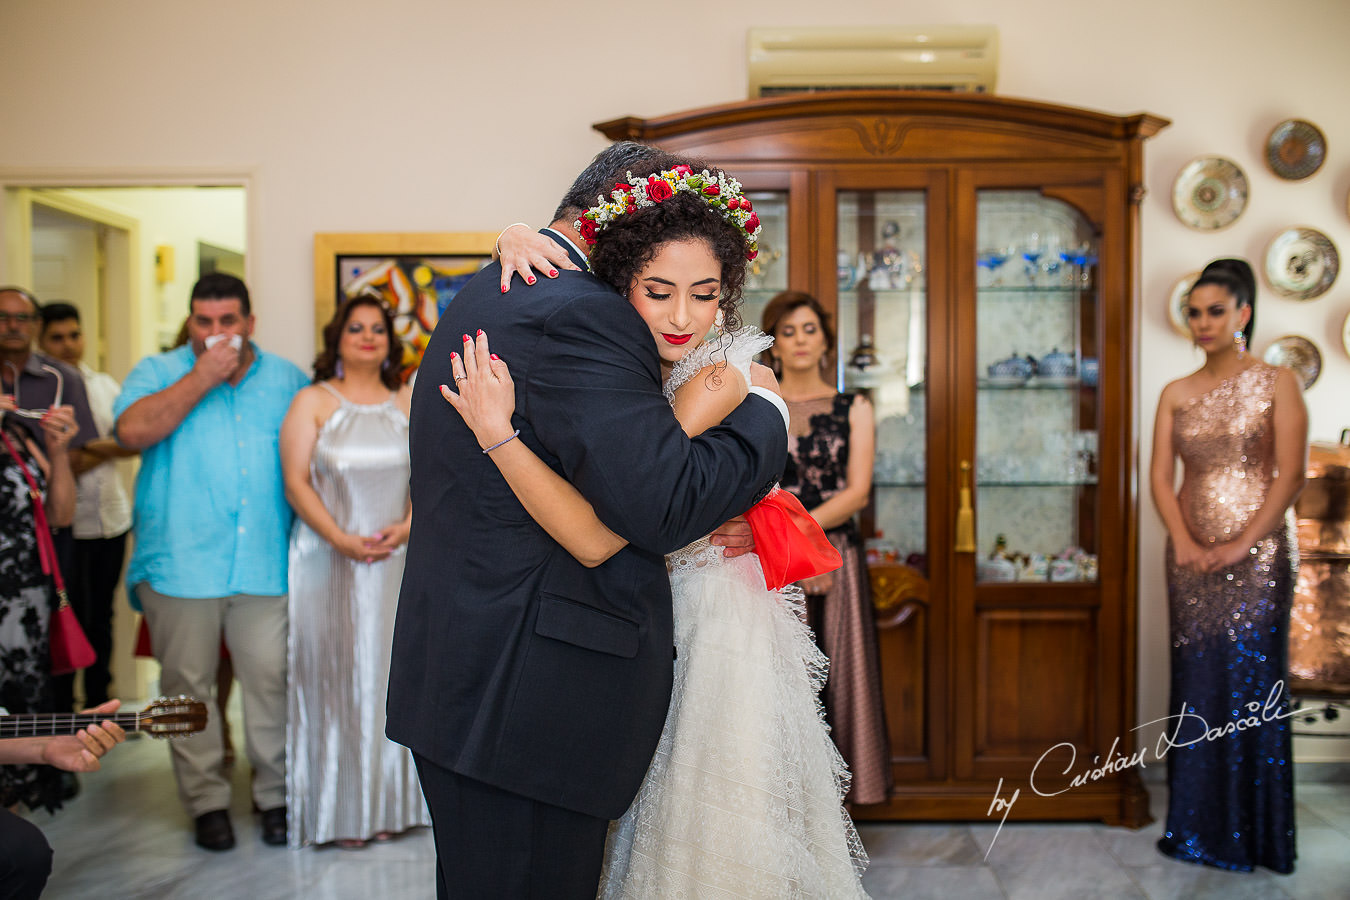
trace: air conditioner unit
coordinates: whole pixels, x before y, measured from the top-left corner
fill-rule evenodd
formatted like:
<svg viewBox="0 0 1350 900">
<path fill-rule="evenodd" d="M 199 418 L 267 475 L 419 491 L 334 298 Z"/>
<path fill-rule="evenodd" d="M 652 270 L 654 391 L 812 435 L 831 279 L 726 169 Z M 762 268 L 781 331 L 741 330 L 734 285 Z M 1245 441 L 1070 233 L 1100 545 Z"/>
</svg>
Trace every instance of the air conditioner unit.
<svg viewBox="0 0 1350 900">
<path fill-rule="evenodd" d="M 749 96 L 758 97 L 789 93 L 859 89 L 897 89 L 993 92 L 996 86 L 998 37 L 995 26 L 932 26 L 816 27 L 751 28 L 748 35 Z"/>
</svg>

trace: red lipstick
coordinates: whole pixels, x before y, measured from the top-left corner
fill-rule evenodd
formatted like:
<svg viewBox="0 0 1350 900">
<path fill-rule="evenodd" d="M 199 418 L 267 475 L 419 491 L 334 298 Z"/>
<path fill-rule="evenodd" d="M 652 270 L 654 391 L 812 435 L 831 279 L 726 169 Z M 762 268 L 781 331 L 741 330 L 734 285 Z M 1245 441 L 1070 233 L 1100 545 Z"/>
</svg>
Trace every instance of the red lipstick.
<svg viewBox="0 0 1350 900">
<path fill-rule="evenodd" d="M 670 344 L 678 346 L 687 343 L 691 338 L 693 334 L 674 334 L 662 333 L 662 337 Z"/>
</svg>

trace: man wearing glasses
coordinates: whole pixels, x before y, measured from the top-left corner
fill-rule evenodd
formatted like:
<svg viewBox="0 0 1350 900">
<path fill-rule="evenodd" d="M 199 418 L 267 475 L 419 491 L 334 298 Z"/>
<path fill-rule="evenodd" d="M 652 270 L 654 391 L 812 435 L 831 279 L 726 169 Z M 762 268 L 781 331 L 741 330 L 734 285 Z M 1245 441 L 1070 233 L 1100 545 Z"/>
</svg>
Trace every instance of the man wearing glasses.
<svg viewBox="0 0 1350 900">
<path fill-rule="evenodd" d="M 31 433 L 39 446 L 45 447 L 45 439 L 39 423 L 42 416 L 50 407 L 67 403 L 74 408 L 78 431 L 70 441 L 70 450 L 76 450 L 98 435 L 83 381 L 78 370 L 32 349 L 39 327 L 40 317 L 36 299 L 22 287 L 0 287 L 0 392 L 14 397 L 19 409 L 10 414 Z"/>
</svg>

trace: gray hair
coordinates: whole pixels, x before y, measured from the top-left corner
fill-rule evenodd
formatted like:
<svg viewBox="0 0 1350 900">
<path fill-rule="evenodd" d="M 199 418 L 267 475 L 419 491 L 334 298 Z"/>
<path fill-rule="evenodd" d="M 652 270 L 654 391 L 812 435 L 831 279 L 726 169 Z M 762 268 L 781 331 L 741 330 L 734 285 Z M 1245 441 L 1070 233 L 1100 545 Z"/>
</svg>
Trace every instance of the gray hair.
<svg viewBox="0 0 1350 900">
<path fill-rule="evenodd" d="M 584 211 L 597 203 L 600 197 L 608 198 L 616 181 L 624 177 L 629 170 L 642 163 L 667 157 L 673 165 L 675 158 L 666 152 L 650 145 L 632 141 L 619 141 L 602 150 L 577 177 L 563 197 L 551 220 L 576 219 Z"/>
</svg>

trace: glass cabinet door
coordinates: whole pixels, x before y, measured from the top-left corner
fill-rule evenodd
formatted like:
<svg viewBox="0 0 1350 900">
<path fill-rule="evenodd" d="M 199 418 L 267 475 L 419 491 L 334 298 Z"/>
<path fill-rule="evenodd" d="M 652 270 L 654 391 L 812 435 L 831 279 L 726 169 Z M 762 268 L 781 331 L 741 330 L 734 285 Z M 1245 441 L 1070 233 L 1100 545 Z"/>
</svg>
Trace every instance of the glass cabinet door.
<svg viewBox="0 0 1350 900">
<path fill-rule="evenodd" d="M 1097 580 L 1098 528 L 1097 458 L 1099 419 L 1098 374 L 1098 296 L 1096 236 L 1092 224 L 1073 206 L 1035 191 L 980 190 L 977 197 L 976 363 L 976 581 L 983 583 L 1006 581 L 1092 582 Z"/>
<path fill-rule="evenodd" d="M 762 190 L 746 190 L 746 197 L 752 201 L 754 210 L 760 218 L 762 229 L 758 243 L 758 256 L 749 264 L 743 287 L 741 317 L 743 324 L 761 326 L 764 307 L 778 293 L 787 289 L 789 264 L 788 191 Z"/>
<path fill-rule="evenodd" d="M 867 553 L 871 562 L 906 562 L 927 573 L 926 464 L 927 291 L 926 194 L 919 190 L 861 191 L 837 191 L 837 377 L 842 390 L 867 390 L 874 407 L 876 434 L 872 526 Z"/>
</svg>

